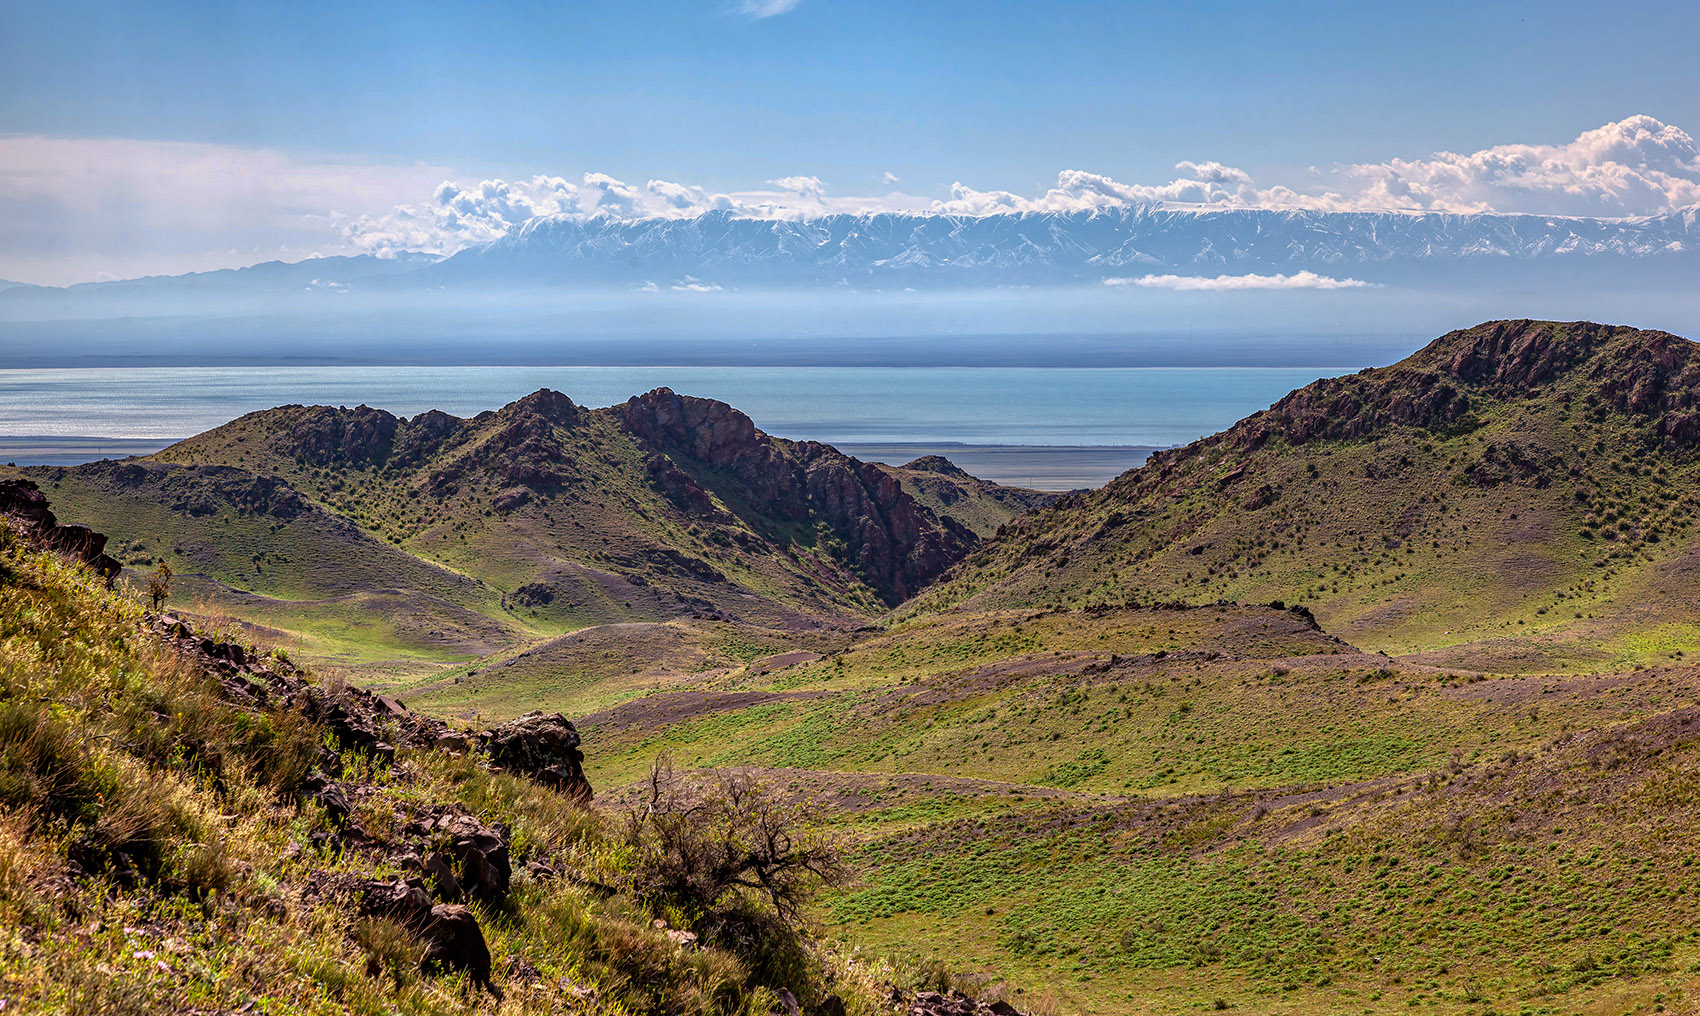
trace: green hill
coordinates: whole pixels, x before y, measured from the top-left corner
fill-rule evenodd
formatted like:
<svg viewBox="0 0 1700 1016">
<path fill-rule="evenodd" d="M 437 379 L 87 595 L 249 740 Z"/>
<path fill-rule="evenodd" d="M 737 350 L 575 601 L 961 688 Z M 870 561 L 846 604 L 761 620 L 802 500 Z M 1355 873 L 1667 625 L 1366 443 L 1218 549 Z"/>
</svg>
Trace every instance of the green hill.
<svg viewBox="0 0 1700 1016">
<path fill-rule="evenodd" d="M 1001 526 L 1018 516 L 1057 499 L 1060 494 L 1000 485 L 974 477 L 942 456 L 928 455 L 900 466 L 881 467 L 902 484 L 904 490 L 939 517 L 950 517 L 965 525 L 981 538 L 989 537 Z"/>
<path fill-rule="evenodd" d="M 907 617 L 952 605 L 977 610 L 1010 606 L 1283 600 L 1306 604 L 1328 630 L 1367 648 L 1478 670 L 1582 669 L 1673 659 L 1700 637 L 1700 602 L 1689 579 L 1700 544 L 1693 520 L 1700 503 L 1700 361 L 1691 342 L 1668 334 L 1591 323 L 1496 322 L 1446 335 L 1394 366 L 1316 382 L 1219 434 L 1157 456 L 1098 491 L 1074 495 L 1011 523 L 951 576 L 902 608 Z"/>
<path fill-rule="evenodd" d="M 292 406 L 251 414 L 142 460 L 22 471 L 47 486 L 63 512 L 116 535 L 122 560 L 139 571 L 166 560 L 180 577 L 180 603 L 252 623 L 314 656 L 370 669 L 380 661 L 453 661 L 477 658 L 589 626 L 702 621 L 799 631 L 858 627 L 932 580 L 978 540 L 971 528 L 1007 518 L 1028 494 L 956 475 L 898 471 L 859 462 L 823 445 L 770 438 L 730 406 L 661 389 L 608 409 L 590 411 L 548 390 L 468 421 L 430 412 L 406 421 L 374 409 Z M 917 499 L 895 477 L 937 478 L 944 495 Z"/>
</svg>

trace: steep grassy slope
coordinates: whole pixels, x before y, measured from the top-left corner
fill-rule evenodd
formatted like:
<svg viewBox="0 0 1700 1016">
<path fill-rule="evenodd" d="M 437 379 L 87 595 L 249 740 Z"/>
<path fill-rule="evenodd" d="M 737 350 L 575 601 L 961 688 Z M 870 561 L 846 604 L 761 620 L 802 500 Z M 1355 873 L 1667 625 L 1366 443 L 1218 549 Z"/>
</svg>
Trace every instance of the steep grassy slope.
<svg viewBox="0 0 1700 1016">
<path fill-rule="evenodd" d="M 1020 605 L 1279 599 L 1306 604 L 1329 630 L 1360 645 L 1399 654 L 1421 651 L 1428 662 L 1486 670 L 1581 668 L 1674 658 L 1700 636 L 1700 602 L 1690 579 L 1700 545 L 1694 522 L 1700 503 L 1700 360 L 1692 343 L 1668 334 L 1596 325 L 1520 321 L 1494 323 L 1444 336 L 1398 365 L 1311 384 L 1219 435 L 1161 454 L 1097 492 L 1073 496 L 1010 525 L 952 576 L 903 608 L 911 616 L 954 604 L 977 610 Z"/>
<path fill-rule="evenodd" d="M 451 659 L 479 657 L 534 636 L 523 619 L 503 610 L 502 591 L 472 577 L 415 557 L 308 498 L 277 477 L 224 466 L 175 467 L 151 462 L 99 462 L 71 469 L 35 469 L 27 472 L 46 488 L 61 513 L 123 536 L 113 550 L 135 579 L 164 561 L 177 573 L 175 600 L 204 612 L 230 614 L 306 640 L 316 654 L 360 662 L 410 653 Z"/>
<path fill-rule="evenodd" d="M 693 907 L 659 889 L 647 867 L 677 856 L 667 844 L 626 833 L 584 806 L 582 798 L 528 778 L 512 756 L 499 767 L 471 739 L 368 695 L 313 683 L 281 657 L 185 631 L 179 622 L 147 617 L 80 564 L 43 550 L 40 527 L 0 514 L 0 928 L 0 1008 L 9 1013 L 130 1014 L 261 1012 L 277 1014 L 467 1014 L 478 1012 L 765 1016 L 791 997 L 814 1010 L 872 1015 L 886 1010 L 891 986 L 875 982 L 884 967 L 836 955 L 783 929 L 757 896 Z M 685 826 L 685 849 L 716 850 L 733 827 Z M 782 809 L 761 812 L 771 829 L 786 821 Z"/>
</svg>

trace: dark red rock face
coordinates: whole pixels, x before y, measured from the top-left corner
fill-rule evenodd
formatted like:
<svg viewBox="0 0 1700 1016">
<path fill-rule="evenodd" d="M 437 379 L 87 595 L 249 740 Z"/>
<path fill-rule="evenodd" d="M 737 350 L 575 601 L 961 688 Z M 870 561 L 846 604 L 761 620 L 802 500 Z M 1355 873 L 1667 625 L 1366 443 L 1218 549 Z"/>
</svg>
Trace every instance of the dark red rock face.
<svg viewBox="0 0 1700 1016">
<path fill-rule="evenodd" d="M 795 524 L 823 520 L 850 550 L 851 564 L 888 603 L 899 603 L 942 574 L 977 543 L 972 533 L 952 520 L 941 520 L 909 497 L 889 474 L 819 443 L 778 441 L 757 430 L 747 416 L 723 402 L 684 396 L 663 388 L 632 398 L 616 410 L 624 427 L 652 451 L 648 468 L 653 481 L 688 515 L 712 512 L 709 494 L 672 459 L 686 458 L 730 478 L 734 489 L 722 492 L 723 500 L 742 503 L 757 515 Z"/>
<path fill-rule="evenodd" d="M 321 406 L 308 407 L 290 431 L 289 442 L 306 460 L 320 466 L 346 462 L 382 461 L 388 457 L 399 421 L 391 414 L 362 405 L 352 410 Z"/>
</svg>

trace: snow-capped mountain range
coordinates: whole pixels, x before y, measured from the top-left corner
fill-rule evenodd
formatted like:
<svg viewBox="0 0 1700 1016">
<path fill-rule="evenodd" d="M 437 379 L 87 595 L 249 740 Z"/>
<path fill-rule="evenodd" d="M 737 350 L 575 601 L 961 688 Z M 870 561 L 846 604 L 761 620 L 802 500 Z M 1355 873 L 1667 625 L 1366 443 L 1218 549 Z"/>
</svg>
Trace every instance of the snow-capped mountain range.
<svg viewBox="0 0 1700 1016">
<path fill-rule="evenodd" d="M 1347 273 L 1387 282 L 1408 267 L 1584 259 L 1666 259 L 1700 251 L 1700 208 L 1655 217 L 1611 220 L 1528 215 L 1244 210 L 1182 210 L 1134 207 L 1101 211 L 1003 214 L 973 217 L 932 214 L 844 214 L 805 219 L 756 219 L 718 211 L 687 219 L 534 218 L 493 243 L 469 249 L 420 273 L 434 279 L 573 283 L 624 280 L 672 281 L 686 276 L 714 284 L 893 284 L 962 286 L 1085 282 L 1149 272 L 1207 275 L 1258 271 Z"/>
<path fill-rule="evenodd" d="M 837 214 L 797 219 L 756 218 L 720 211 L 682 218 L 537 217 L 492 242 L 445 257 L 423 254 L 319 258 L 295 263 L 274 262 L 241 269 L 53 288 L 21 287 L 0 291 L 0 318 L 12 320 L 143 312 L 151 302 L 190 300 L 238 310 L 262 295 L 298 303 L 367 295 L 496 290 L 720 290 L 773 288 L 960 289 L 1017 286 L 1094 285 L 1150 275 L 1207 277 L 1298 272 L 1384 284 L 1488 285 L 1510 279 L 1575 279 L 1598 284 L 1700 282 L 1700 206 L 1648 218 L 1602 219 L 1495 213 L 1332 212 L 1258 209 L 1182 209 L 1148 206 L 1093 211 L 1017 213 L 965 216 L 925 213 Z"/>
</svg>

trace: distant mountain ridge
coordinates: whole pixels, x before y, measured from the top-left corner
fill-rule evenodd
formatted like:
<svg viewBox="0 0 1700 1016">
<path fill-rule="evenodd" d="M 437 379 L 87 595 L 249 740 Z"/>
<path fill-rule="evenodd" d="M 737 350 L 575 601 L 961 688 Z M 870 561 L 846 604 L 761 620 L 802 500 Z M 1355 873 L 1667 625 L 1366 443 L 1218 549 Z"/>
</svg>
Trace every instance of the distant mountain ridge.
<svg viewBox="0 0 1700 1016">
<path fill-rule="evenodd" d="M 1446 276 L 1475 279 L 1484 271 L 1572 268 L 1645 272 L 1651 265 L 1687 271 L 1700 263 L 1700 206 L 1651 217 L 1605 219 L 1497 213 L 1343 212 L 1267 209 L 1183 209 L 1139 206 L 1095 211 L 1005 213 L 979 216 L 887 212 L 790 219 L 751 218 L 720 210 L 685 218 L 536 217 L 494 241 L 447 256 L 412 252 L 267 263 L 247 268 L 65 287 L 18 287 L 0 296 L 0 313 L 148 295 L 219 296 L 409 293 L 440 289 L 559 288 L 666 288 L 871 286 L 958 287 L 1082 284 L 1153 274 L 1200 276 L 1308 271 L 1375 282 Z"/>
<path fill-rule="evenodd" d="M 688 275 L 712 283 L 755 280 L 824 283 L 881 280 L 959 284 L 1021 282 L 1099 282 L 1106 277 L 1169 271 L 1206 275 L 1222 272 L 1364 269 L 1455 261 L 1523 261 L 1569 258 L 1643 259 L 1692 254 L 1700 240 L 1700 209 L 1690 208 L 1653 218 L 1593 219 L 1517 214 L 1459 214 L 1392 212 L 1322 212 L 1260 209 L 1196 210 L 1132 207 L 1112 210 L 959 216 L 921 213 L 839 214 L 799 220 L 753 219 L 718 211 L 687 219 L 534 218 L 495 242 L 467 250 L 422 272 L 424 277 L 453 281 L 499 278 L 558 281 L 649 278 L 662 283 Z"/>
</svg>

